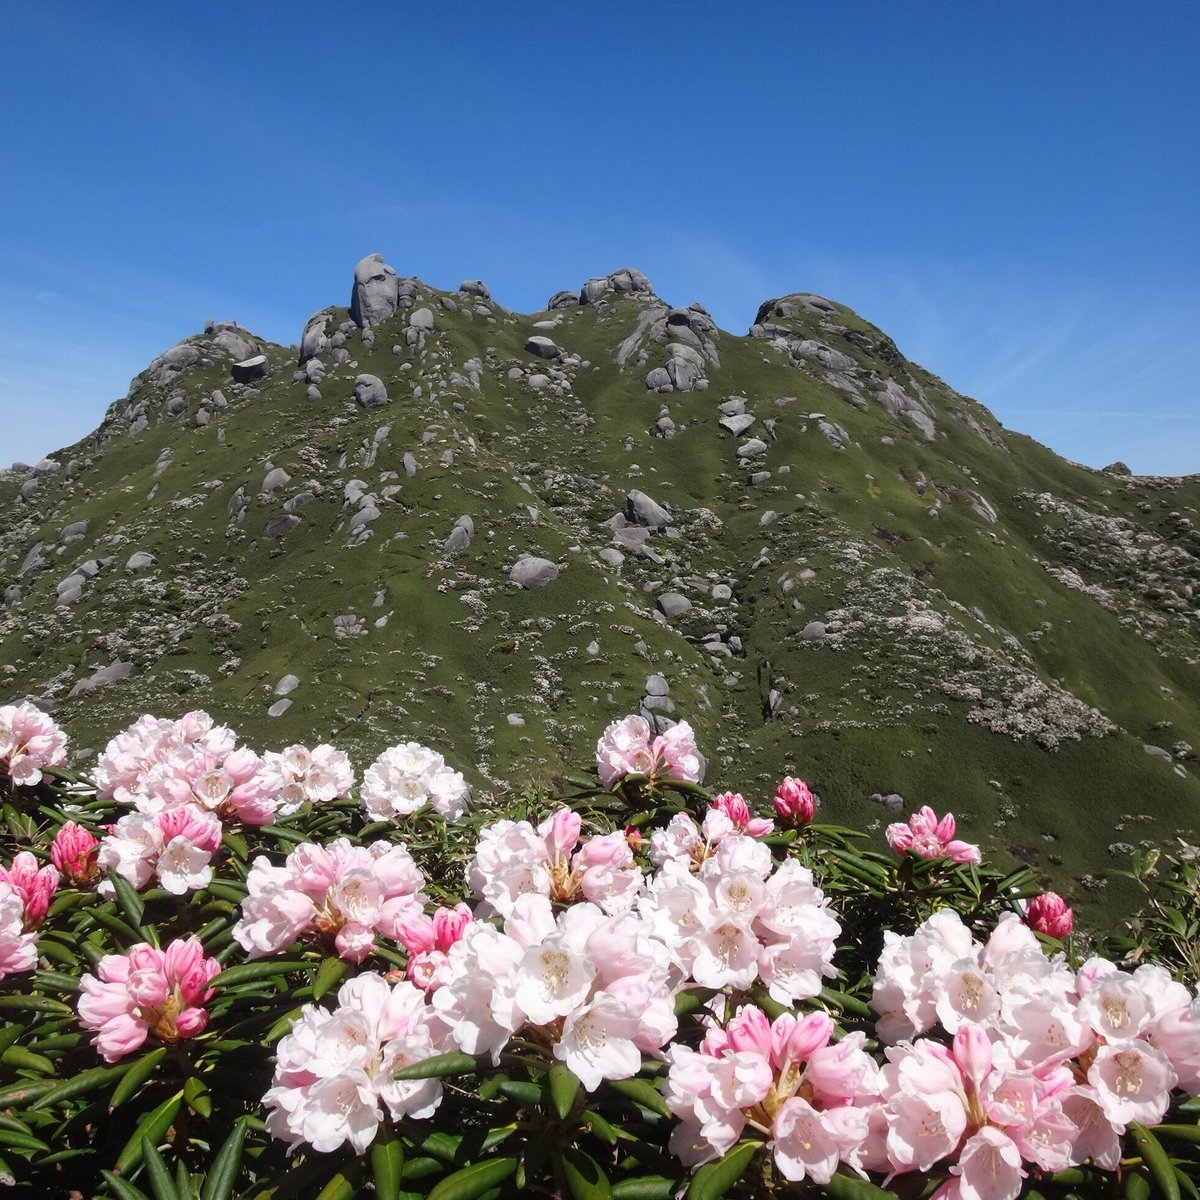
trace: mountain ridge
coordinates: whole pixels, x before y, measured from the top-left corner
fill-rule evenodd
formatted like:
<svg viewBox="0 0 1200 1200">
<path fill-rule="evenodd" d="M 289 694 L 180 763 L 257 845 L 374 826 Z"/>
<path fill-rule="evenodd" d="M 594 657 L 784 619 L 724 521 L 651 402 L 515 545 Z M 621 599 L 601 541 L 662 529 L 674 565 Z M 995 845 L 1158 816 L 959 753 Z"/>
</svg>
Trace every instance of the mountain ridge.
<svg viewBox="0 0 1200 1200">
<path fill-rule="evenodd" d="M 833 817 L 862 827 L 889 819 L 893 805 L 954 807 L 971 833 L 1041 870 L 1064 890 L 1105 902 L 1096 874 L 1140 841 L 1193 835 L 1200 790 L 1188 766 L 1199 730 L 1197 477 L 1136 477 L 1069 464 L 906 358 L 886 334 L 838 303 L 800 291 L 763 302 L 746 336 L 719 330 L 702 305 L 670 306 L 630 267 L 591 279 L 530 315 L 501 308 L 481 280 L 442 293 L 368 255 L 356 266 L 348 305 L 319 309 L 291 349 L 267 342 L 233 323 L 211 324 L 153 360 L 90 436 L 37 464 L 0 473 L 0 571 L 8 581 L 0 621 L 0 702 L 33 694 L 91 748 L 142 712 L 205 706 L 261 747 L 340 737 L 357 760 L 409 735 L 436 745 L 482 787 L 519 789 L 580 766 L 605 723 L 630 711 L 692 721 L 711 760 L 710 779 L 752 792 L 785 771 L 810 777 Z M 1105 829 L 1077 827 L 1071 813 L 1102 812 Z M 1117 796 L 1155 796 L 1150 815 Z"/>
</svg>

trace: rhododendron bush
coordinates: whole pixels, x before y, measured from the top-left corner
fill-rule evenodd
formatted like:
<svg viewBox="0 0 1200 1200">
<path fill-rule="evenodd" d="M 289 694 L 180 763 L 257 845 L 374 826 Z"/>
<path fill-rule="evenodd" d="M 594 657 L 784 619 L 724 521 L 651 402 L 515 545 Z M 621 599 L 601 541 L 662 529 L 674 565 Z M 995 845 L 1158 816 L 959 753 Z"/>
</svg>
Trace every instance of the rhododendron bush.
<svg viewBox="0 0 1200 1200">
<path fill-rule="evenodd" d="M 330 744 L 256 753 L 203 713 L 141 720 L 115 736 L 84 775 L 70 770 L 62 731 L 30 705 L 0 707 L 0 1181 L 19 1195 L 155 1200 L 547 1196 L 645 1198 L 791 1195 L 1006 1200 L 1022 1196 L 1196 1196 L 1200 1170 L 1200 1004 L 1194 991 L 1196 873 L 1186 854 L 1133 864 L 1151 902 L 1119 947 L 1072 930 L 1072 910 L 1025 871 L 992 870 L 947 813 L 923 807 L 876 836 L 822 824 L 819 796 L 790 775 L 765 797 L 703 787 L 704 761 L 685 722 L 662 731 L 632 716 L 600 732 L 593 776 L 564 783 L 561 795 L 476 796 L 436 749 L 404 741 L 360 769 Z"/>
</svg>

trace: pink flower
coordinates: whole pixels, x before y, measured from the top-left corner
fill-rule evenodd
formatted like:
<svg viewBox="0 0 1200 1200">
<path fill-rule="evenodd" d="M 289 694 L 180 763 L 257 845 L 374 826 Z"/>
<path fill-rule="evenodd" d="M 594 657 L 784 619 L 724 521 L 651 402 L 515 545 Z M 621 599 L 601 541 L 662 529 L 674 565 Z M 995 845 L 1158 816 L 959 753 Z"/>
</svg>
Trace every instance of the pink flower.
<svg viewBox="0 0 1200 1200">
<path fill-rule="evenodd" d="M 97 856 L 99 841 L 92 833 L 71 820 L 60 827 L 51 846 L 50 854 L 52 862 L 69 882 L 78 886 L 87 886 L 95 881 L 98 873 Z"/>
<path fill-rule="evenodd" d="M 0 777 L 6 774 L 16 786 L 32 787 L 42 781 L 44 767 L 66 765 L 66 736 L 53 720 L 34 705 L 26 702 L 16 705 L 0 705 Z"/>
<path fill-rule="evenodd" d="M 25 929 L 25 908 L 23 898 L 16 888 L 6 882 L 0 882 L 0 982 L 9 974 L 21 973 L 33 970 L 37 963 L 35 935 Z"/>
<path fill-rule="evenodd" d="M 679 722 L 664 733 L 653 738 L 650 724 L 641 716 L 629 716 L 608 725 L 596 746 L 597 771 L 604 786 L 609 789 L 629 775 L 645 776 L 650 783 L 666 781 L 697 782 L 703 777 L 704 764 L 695 746 L 693 731 L 687 722 Z"/>
<path fill-rule="evenodd" d="M 102 958 L 97 969 L 99 975 L 84 974 L 80 981 L 79 1019 L 83 1027 L 96 1033 L 91 1042 L 108 1062 L 114 1062 L 138 1049 L 150 1035 L 167 1045 L 200 1034 L 207 1026 L 208 1014 L 203 1006 L 214 994 L 209 982 L 222 970 L 216 959 L 207 956 L 199 939 L 193 936 L 172 943 L 164 952 L 144 942 L 132 947 L 127 955 L 109 955 Z"/>
<path fill-rule="evenodd" d="M 1073 912 L 1055 892 L 1045 892 L 1029 901 L 1026 912 L 1026 919 L 1030 927 L 1039 932 L 1060 939 L 1067 937 L 1073 930 Z"/>
<path fill-rule="evenodd" d="M 757 838 L 765 837 L 774 830 L 774 822 L 768 819 L 753 817 L 743 796 L 737 793 L 727 792 L 714 796 L 709 812 L 717 810 L 728 818 L 735 831 L 746 836 Z"/>
<path fill-rule="evenodd" d="M 819 803 L 805 782 L 787 775 L 777 787 L 774 799 L 775 812 L 783 824 L 797 828 L 810 824 L 813 820 Z"/>
<path fill-rule="evenodd" d="M 931 808 L 925 806 L 911 816 L 908 823 L 895 823 L 888 826 L 885 835 L 890 846 L 902 855 L 910 852 L 923 859 L 946 857 L 956 863 L 981 863 L 981 853 L 977 846 L 954 839 L 956 824 L 954 816 L 950 813 L 939 819 Z"/>
<path fill-rule="evenodd" d="M 8 883 L 21 898 L 24 910 L 24 926 L 27 931 L 33 930 L 42 920 L 48 910 L 50 901 L 57 889 L 60 877 L 57 868 L 51 865 L 40 867 L 32 852 L 24 851 L 15 855 L 10 868 L 0 867 L 0 882 Z"/>
</svg>

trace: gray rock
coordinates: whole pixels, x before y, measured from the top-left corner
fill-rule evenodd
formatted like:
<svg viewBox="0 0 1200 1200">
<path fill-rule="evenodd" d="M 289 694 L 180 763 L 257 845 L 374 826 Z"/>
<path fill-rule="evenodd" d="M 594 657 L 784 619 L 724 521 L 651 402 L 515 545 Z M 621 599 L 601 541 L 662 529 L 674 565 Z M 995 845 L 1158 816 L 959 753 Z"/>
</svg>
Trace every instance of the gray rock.
<svg viewBox="0 0 1200 1200">
<path fill-rule="evenodd" d="M 3 604 L 6 610 L 11 609 L 21 601 L 23 594 L 21 587 L 15 583 L 6 586 L 4 591 Z"/>
<path fill-rule="evenodd" d="M 767 444 L 759 439 L 751 438 L 737 449 L 737 457 L 744 459 L 760 456 L 766 452 L 768 448 Z"/>
<path fill-rule="evenodd" d="M 244 486 L 239 486 L 232 495 L 227 505 L 227 510 L 231 518 L 241 519 L 244 512 L 248 505 Z"/>
<path fill-rule="evenodd" d="M 316 404 L 322 402 L 322 394 L 319 388 L 314 384 L 306 387 L 306 399 L 309 403 Z"/>
<path fill-rule="evenodd" d="M 373 409 L 381 407 L 390 401 L 384 383 L 376 376 L 368 374 L 360 374 L 356 379 L 354 387 L 354 400 L 364 409 Z"/>
<path fill-rule="evenodd" d="M 315 314 L 307 321 L 302 335 L 300 352 L 298 361 L 300 365 L 304 365 L 329 349 L 329 342 L 325 332 L 331 315 L 327 310 Z"/>
<path fill-rule="evenodd" d="M 732 599 L 732 590 L 730 586 L 726 584 L 717 584 L 712 587 L 711 595 L 714 600 L 725 601 Z"/>
<path fill-rule="evenodd" d="M 656 603 L 659 610 L 666 618 L 671 619 L 682 615 L 691 609 L 692 605 L 690 600 L 685 596 L 676 592 L 667 592 L 659 596 Z"/>
<path fill-rule="evenodd" d="M 825 641 L 827 637 L 826 626 L 824 622 L 818 621 L 812 621 L 805 626 L 801 633 L 802 640 L 806 642 L 817 643 L 821 643 Z"/>
<path fill-rule="evenodd" d="M 102 667 L 89 676 L 76 682 L 69 693 L 69 698 L 98 688 L 107 687 L 129 677 L 134 670 L 132 662 L 116 660 L 106 666 Z"/>
<path fill-rule="evenodd" d="M 178 417 L 183 415 L 187 412 L 188 406 L 188 398 L 182 395 L 176 395 L 168 398 L 164 407 L 166 414 L 170 417 Z"/>
<path fill-rule="evenodd" d="M 153 565 L 155 561 L 155 557 L 147 552 L 139 551 L 132 554 L 126 562 L 124 569 L 127 573 L 135 573 L 143 570 Z"/>
<path fill-rule="evenodd" d="M 625 560 L 620 551 L 611 547 L 606 547 L 597 552 L 599 559 L 607 565 L 615 569 L 619 569 L 623 564 Z"/>
<path fill-rule="evenodd" d="M 201 408 L 195 415 L 194 422 L 197 427 L 204 427 L 209 424 L 210 416 L 206 409 Z"/>
<path fill-rule="evenodd" d="M 1154 745 L 1144 744 L 1143 749 L 1145 753 L 1152 756 L 1161 758 L 1169 762 L 1173 761 L 1173 757 L 1169 751 L 1163 748 Z"/>
<path fill-rule="evenodd" d="M 850 436 L 840 424 L 823 420 L 818 423 L 818 430 L 835 449 L 841 449 L 849 444 Z"/>
<path fill-rule="evenodd" d="M 30 478 L 22 484 L 19 494 L 22 500 L 28 501 L 36 492 L 40 484 L 40 480 L 36 478 Z"/>
<path fill-rule="evenodd" d="M 336 637 L 341 638 L 364 636 L 369 632 L 363 619 L 353 614 L 342 614 L 333 618 L 334 633 Z"/>
<path fill-rule="evenodd" d="M 755 417 L 750 414 L 738 414 L 736 415 L 722 416 L 718 422 L 720 426 L 735 436 L 739 436 L 755 423 Z"/>
<path fill-rule="evenodd" d="M 645 694 L 648 696 L 665 696 L 669 694 L 670 690 L 669 685 L 664 677 L 660 674 L 655 673 L 647 677 L 645 684 Z"/>
<path fill-rule="evenodd" d="M 253 339 L 241 336 L 236 327 L 219 329 L 213 337 L 213 344 L 237 361 L 247 360 L 259 353 L 260 347 Z"/>
<path fill-rule="evenodd" d="M 348 526 L 349 532 L 354 532 L 378 518 L 381 511 L 373 505 L 368 504 L 355 513 L 351 519 Z"/>
<path fill-rule="evenodd" d="M 197 364 L 202 357 L 198 348 L 190 343 L 181 343 L 162 354 L 152 362 L 146 373 L 160 388 L 166 388 L 179 376 Z"/>
<path fill-rule="evenodd" d="M 264 378 L 269 374 L 269 364 L 265 355 L 258 355 L 239 362 L 234 362 L 230 368 L 231 374 L 234 381 L 241 384 L 251 383 Z"/>
<path fill-rule="evenodd" d="M 263 536 L 269 539 L 277 539 L 283 537 L 297 527 L 301 522 L 301 518 L 294 514 L 289 513 L 277 516 L 268 521 L 263 531 Z"/>
<path fill-rule="evenodd" d="M 652 286 L 647 277 L 641 271 L 631 268 L 625 268 L 617 271 L 608 277 L 611 286 L 618 292 L 634 292 L 648 294 L 652 292 Z"/>
<path fill-rule="evenodd" d="M 582 285 L 579 295 L 579 301 L 580 305 L 594 304 L 603 297 L 610 287 L 608 277 L 591 277 Z"/>
<path fill-rule="evenodd" d="M 260 489 L 260 493 L 269 494 L 290 482 L 290 477 L 286 471 L 278 467 L 270 470 L 265 476 Z"/>
<path fill-rule="evenodd" d="M 402 458 L 402 462 L 406 475 L 411 478 L 416 474 L 419 468 L 414 455 L 410 452 L 406 452 Z"/>
<path fill-rule="evenodd" d="M 752 473 L 749 477 L 749 481 L 752 486 L 757 486 L 767 481 L 771 478 L 771 471 L 759 471 Z"/>
<path fill-rule="evenodd" d="M 900 813 L 904 810 L 904 799 L 900 794 L 894 793 L 886 794 L 874 793 L 869 796 L 869 800 L 885 807 L 893 814 Z"/>
<path fill-rule="evenodd" d="M 491 301 L 490 291 L 485 283 L 477 279 L 472 280 L 464 280 L 459 286 L 459 292 L 467 295 L 472 296 L 484 301 Z"/>
<path fill-rule="evenodd" d="M 670 374 L 666 368 L 661 366 L 650 369 L 645 378 L 645 385 L 648 390 L 659 392 L 668 392 L 674 390 L 674 385 Z"/>
<path fill-rule="evenodd" d="M 647 695 L 641 700 L 640 707 L 644 715 L 649 716 L 655 713 L 669 715 L 675 712 L 675 704 L 668 695 Z"/>
<path fill-rule="evenodd" d="M 524 589 L 533 589 L 545 586 L 558 577 L 559 567 L 548 559 L 530 556 L 523 556 L 512 566 L 509 577 L 511 582 Z"/>
<path fill-rule="evenodd" d="M 411 312 L 408 319 L 409 328 L 424 332 L 432 331 L 435 327 L 435 319 L 432 310 L 426 307 L 422 307 Z"/>
<path fill-rule="evenodd" d="M 550 338 L 540 335 L 535 335 L 526 339 L 525 350 L 530 353 L 547 360 L 554 360 L 563 356 L 563 350 Z"/>
<path fill-rule="evenodd" d="M 449 535 L 445 540 L 442 547 L 443 553 L 452 554 L 460 552 L 469 546 L 471 539 L 471 534 L 465 526 L 456 523 Z"/>
<path fill-rule="evenodd" d="M 595 657 L 599 655 L 601 650 L 600 643 L 594 639 L 587 645 L 586 650 L 587 654 L 591 657 Z"/>
<path fill-rule="evenodd" d="M 46 477 L 55 475 L 60 471 L 61 467 L 59 463 L 54 459 L 48 456 L 41 459 L 33 469 L 34 477 Z"/>
<path fill-rule="evenodd" d="M 304 373 L 306 381 L 313 384 L 319 384 L 325 376 L 326 368 L 322 359 L 315 357 L 305 361 L 305 369 Z"/>
<path fill-rule="evenodd" d="M 269 717 L 278 717 L 282 715 L 292 706 L 293 702 L 289 697 L 278 700 L 269 707 L 267 711 Z"/>
<path fill-rule="evenodd" d="M 45 543 L 39 540 L 28 551 L 17 573 L 17 578 L 22 578 L 32 570 L 39 569 L 45 565 L 42 553 Z M 83 522 L 84 527 L 86 532 L 86 522 Z"/>
<path fill-rule="evenodd" d="M 277 696 L 284 696 L 288 695 L 296 689 L 300 683 L 299 677 L 290 673 L 285 675 L 275 684 L 274 693 Z"/>
<path fill-rule="evenodd" d="M 366 256 L 356 264 L 350 307 L 350 317 L 359 328 L 377 324 L 391 316 L 399 306 L 399 290 L 396 271 L 377 253 Z"/>
<path fill-rule="evenodd" d="M 65 546 L 79 541 L 86 537 L 89 527 L 86 519 L 68 524 L 60 531 L 59 542 Z"/>
<path fill-rule="evenodd" d="M 671 523 L 671 515 L 666 509 L 640 490 L 635 489 L 628 492 L 624 514 L 627 521 L 654 530 L 663 529 Z"/>
<path fill-rule="evenodd" d="M 580 304 L 580 297 L 578 293 L 567 291 L 559 291 L 550 297 L 545 308 L 555 310 L 575 307 Z"/>
<path fill-rule="evenodd" d="M 290 513 L 303 506 L 311 502 L 315 499 L 314 493 L 306 490 L 298 493 L 287 500 L 284 504 L 284 511 Z"/>
</svg>

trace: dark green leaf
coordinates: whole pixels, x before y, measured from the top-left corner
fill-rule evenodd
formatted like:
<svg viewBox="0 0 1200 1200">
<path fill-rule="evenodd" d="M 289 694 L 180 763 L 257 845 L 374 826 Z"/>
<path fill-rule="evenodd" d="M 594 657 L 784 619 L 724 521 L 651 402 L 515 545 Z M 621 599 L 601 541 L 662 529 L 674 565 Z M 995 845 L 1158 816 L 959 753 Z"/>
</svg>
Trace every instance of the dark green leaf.
<svg viewBox="0 0 1200 1200">
<path fill-rule="evenodd" d="M 1200 1125 L 1165 1124 L 1156 1126 L 1154 1130 L 1155 1134 L 1160 1137 L 1164 1136 L 1174 1139 L 1196 1143 L 1200 1143 Z"/>
<path fill-rule="evenodd" d="M 719 1200 L 741 1177 L 760 1148 L 760 1143 L 752 1141 L 742 1141 L 736 1145 L 721 1158 L 700 1168 L 692 1179 L 686 1194 L 689 1200 Z"/>
<path fill-rule="evenodd" d="M 6 1146 L 16 1150 L 34 1151 L 47 1154 L 50 1150 L 50 1146 L 30 1133 L 6 1128 L 0 1128 L 0 1145 Z"/>
<path fill-rule="evenodd" d="M 184 1200 L 177 1193 L 172 1179 L 164 1161 L 156 1146 L 144 1135 L 141 1141 L 142 1155 L 146 1177 L 156 1200 Z"/>
<path fill-rule="evenodd" d="M 397 1080 L 414 1080 L 445 1077 L 473 1073 L 478 1065 L 476 1058 L 461 1052 L 449 1052 L 415 1062 L 394 1072 L 392 1077 Z"/>
<path fill-rule="evenodd" d="M 610 1146 L 615 1145 L 618 1138 L 617 1131 L 610 1122 L 594 1110 L 588 1109 L 583 1112 L 582 1119 L 591 1125 L 591 1133 Z"/>
<path fill-rule="evenodd" d="M 895 1200 L 895 1194 L 857 1177 L 839 1173 L 834 1174 L 824 1189 L 830 1200 Z"/>
<path fill-rule="evenodd" d="M 123 1064 L 118 1066 L 90 1068 L 54 1086 L 41 1095 L 33 1105 L 33 1109 L 42 1109 L 66 1099 L 71 1099 L 104 1086 L 128 1070 L 130 1065 Z"/>
<path fill-rule="evenodd" d="M 200 1194 L 200 1200 L 230 1200 L 240 1167 L 247 1126 L 245 1118 L 239 1118 L 230 1134 L 215 1157 Z"/>
<path fill-rule="evenodd" d="M 1166 1200 L 1180 1200 L 1180 1191 L 1174 1168 L 1161 1145 L 1150 1131 L 1140 1124 L 1130 1122 L 1128 1129 L 1141 1156 L 1160 1192 Z"/>
<path fill-rule="evenodd" d="M 580 1080 L 563 1062 L 556 1062 L 550 1067 L 549 1078 L 551 1095 L 555 1110 L 560 1119 L 565 1119 L 571 1110 L 580 1089 Z"/>
<path fill-rule="evenodd" d="M 428 1200 L 473 1200 L 500 1184 L 516 1172 L 518 1161 L 515 1157 L 505 1156 L 474 1163 L 441 1180 L 429 1193 Z"/>
<path fill-rule="evenodd" d="M 52 998 L 28 994 L 15 993 L 17 994 L 0 995 L 0 1011 L 27 1011 L 58 1014 L 70 1014 L 74 1011 L 67 1005 Z"/>
<path fill-rule="evenodd" d="M 181 1089 L 143 1117 L 119 1156 L 115 1168 L 116 1172 L 122 1175 L 128 1175 L 138 1164 L 142 1156 L 142 1143 L 143 1137 L 156 1145 L 161 1141 L 174 1120 L 181 1105 L 183 1093 Z"/>
<path fill-rule="evenodd" d="M 131 924 L 136 927 L 141 926 L 143 922 L 145 908 L 144 903 L 133 886 L 112 867 L 108 872 L 108 880 L 112 885 L 117 902 Z"/>
<path fill-rule="evenodd" d="M 101 1171 L 101 1175 L 118 1200 L 150 1200 L 145 1194 L 126 1180 L 108 1171 Z"/>
<path fill-rule="evenodd" d="M 499 1085 L 500 1092 L 523 1105 L 532 1106 L 540 1104 L 543 1099 L 543 1090 L 541 1086 L 532 1082 L 505 1079 Z"/>
<path fill-rule="evenodd" d="M 671 1117 L 671 1113 L 658 1089 L 645 1080 L 634 1078 L 633 1079 L 609 1081 L 609 1087 L 634 1102 L 664 1117 Z"/>
<path fill-rule="evenodd" d="M 596 1161 L 576 1147 L 568 1147 L 563 1150 L 562 1157 L 563 1174 L 570 1192 L 574 1200 L 612 1200 L 612 1188 L 604 1172 Z"/>
<path fill-rule="evenodd" d="M 314 1000 L 319 1000 L 332 989 L 337 986 L 344 977 L 349 967 L 349 962 L 335 956 L 329 956 L 321 964 L 313 984 L 312 994 Z"/>
<path fill-rule="evenodd" d="M 312 965 L 302 960 L 288 959 L 290 960 L 271 960 L 242 964 L 224 969 L 213 979 L 211 985 L 219 989 L 231 987 L 242 983 L 259 981 L 290 972 L 304 970 Z"/>
<path fill-rule="evenodd" d="M 35 1053 L 23 1047 L 14 1045 L 9 1047 L 0 1057 L 0 1062 L 13 1068 L 30 1070 L 45 1075 L 53 1074 L 56 1070 L 55 1065 L 51 1060 L 40 1054 Z"/>
<path fill-rule="evenodd" d="M 387 1138 L 380 1136 L 372 1146 L 370 1154 L 371 1168 L 376 1194 L 379 1200 L 398 1200 L 401 1192 L 401 1184 L 404 1161 L 403 1143 L 395 1138 Z"/>
<path fill-rule="evenodd" d="M 199 1076 L 193 1075 L 187 1078 L 184 1085 L 183 1094 L 184 1100 L 190 1109 L 203 1119 L 207 1119 L 212 1113 L 212 1099 L 207 1084 Z"/>
<path fill-rule="evenodd" d="M 613 1185 L 612 1190 L 613 1200 L 671 1200 L 679 1185 L 679 1179 L 649 1175 L 634 1179 L 624 1180 Z"/>
<path fill-rule="evenodd" d="M 154 1072 L 158 1065 L 166 1055 L 167 1051 L 166 1047 L 158 1047 L 134 1062 L 126 1071 L 123 1077 L 114 1089 L 109 1101 L 110 1112 L 117 1108 L 137 1092 L 143 1084 Z"/>
</svg>

